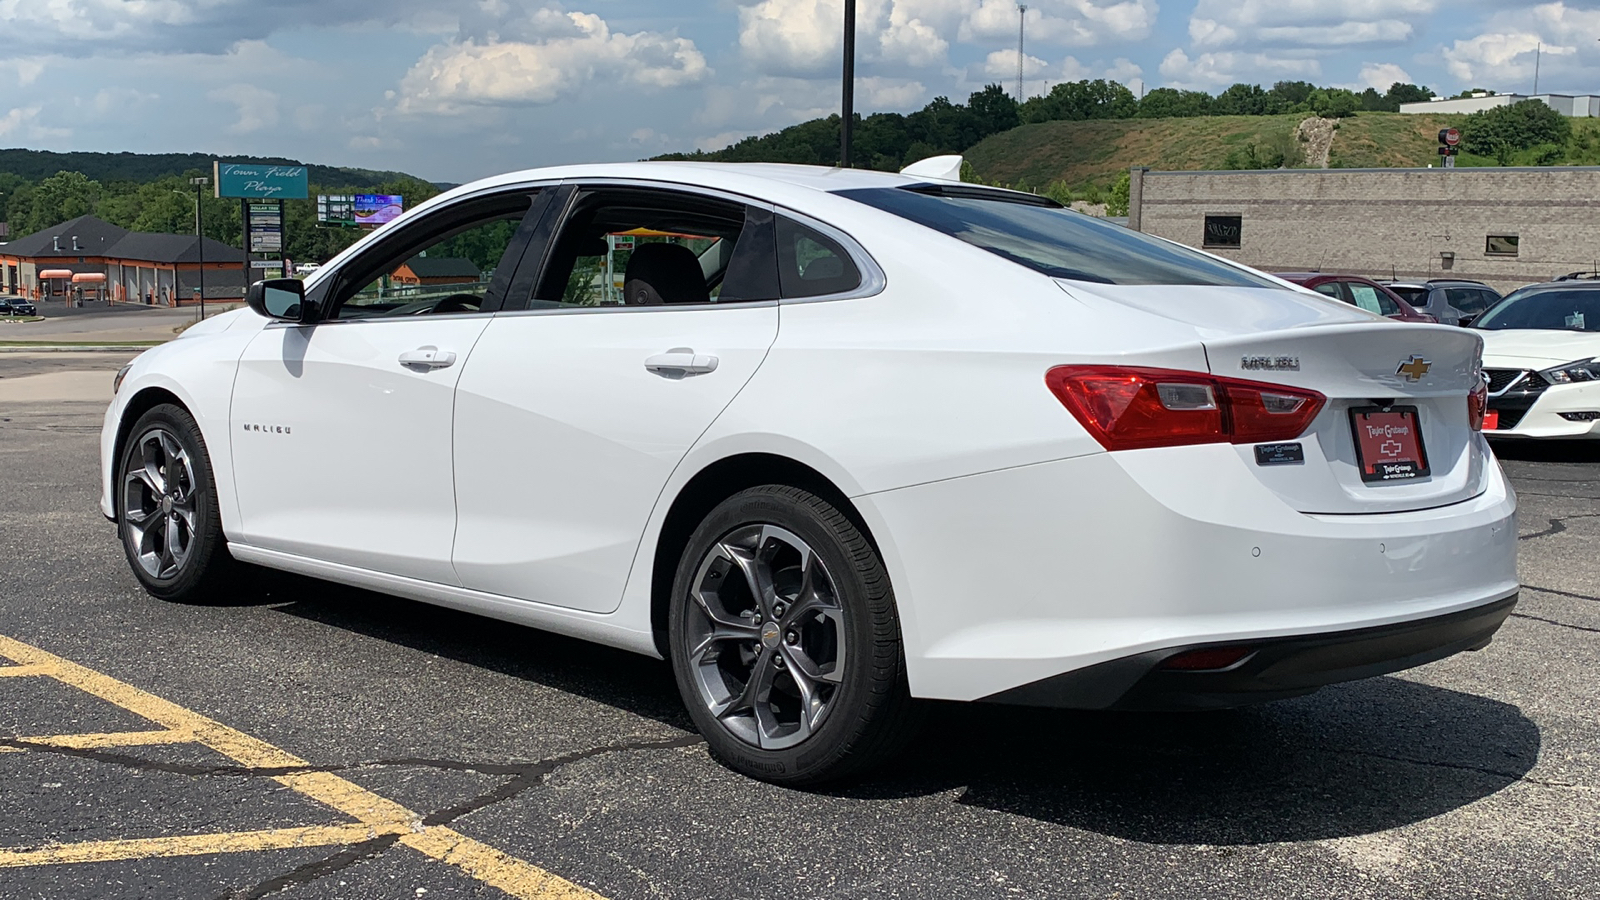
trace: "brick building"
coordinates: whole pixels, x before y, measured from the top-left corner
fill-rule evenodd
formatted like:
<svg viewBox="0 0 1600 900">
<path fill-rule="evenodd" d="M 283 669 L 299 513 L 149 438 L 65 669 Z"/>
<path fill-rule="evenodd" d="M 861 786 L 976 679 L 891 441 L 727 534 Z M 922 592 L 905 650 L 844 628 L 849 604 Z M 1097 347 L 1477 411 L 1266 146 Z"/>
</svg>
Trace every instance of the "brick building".
<svg viewBox="0 0 1600 900">
<path fill-rule="evenodd" d="M 91 216 L 83 216 L 0 246 L 0 292 L 19 294 L 37 300 L 72 297 L 81 291 L 87 298 L 169 305 L 192 304 L 200 285 L 201 263 L 197 236 L 132 232 Z M 207 237 L 204 242 L 204 279 L 206 300 L 238 300 L 245 294 L 244 252 Z"/>
<path fill-rule="evenodd" d="M 1222 255 L 1265 271 L 1314 271 L 1352 273 L 1374 278 L 1465 278 L 1483 281 L 1502 291 L 1567 273 L 1600 268 L 1600 167 L 1545 168 L 1303 169 L 1209 172 L 1160 172 L 1134 169 L 1130 185 L 1130 227 Z"/>
</svg>

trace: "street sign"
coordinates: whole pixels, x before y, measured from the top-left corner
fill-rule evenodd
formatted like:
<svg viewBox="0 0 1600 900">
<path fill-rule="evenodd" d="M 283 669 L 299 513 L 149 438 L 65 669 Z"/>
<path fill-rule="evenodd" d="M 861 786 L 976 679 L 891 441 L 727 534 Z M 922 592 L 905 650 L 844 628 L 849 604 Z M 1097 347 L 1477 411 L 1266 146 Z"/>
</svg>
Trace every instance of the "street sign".
<svg viewBox="0 0 1600 900">
<path fill-rule="evenodd" d="M 308 199 L 308 170 L 304 167 L 272 166 L 268 165 L 223 163 L 214 162 L 216 196 L 220 198 L 264 199 Z"/>
<path fill-rule="evenodd" d="M 249 252 L 265 254 L 270 253 L 281 253 L 283 248 L 283 206 L 281 201 L 247 202 L 247 210 L 249 241 Z"/>
<path fill-rule="evenodd" d="M 1454 128 L 1447 128 L 1441 130 L 1438 135 L 1440 143 L 1449 147 L 1456 147 L 1460 142 L 1461 137 L 1458 129 Z"/>
</svg>

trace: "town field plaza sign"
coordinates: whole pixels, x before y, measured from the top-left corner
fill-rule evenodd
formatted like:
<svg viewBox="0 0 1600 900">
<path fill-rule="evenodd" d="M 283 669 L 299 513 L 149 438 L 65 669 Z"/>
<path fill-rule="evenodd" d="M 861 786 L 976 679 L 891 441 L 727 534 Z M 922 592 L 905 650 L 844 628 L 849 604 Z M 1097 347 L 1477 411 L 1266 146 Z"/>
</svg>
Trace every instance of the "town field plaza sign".
<svg viewBox="0 0 1600 900">
<path fill-rule="evenodd" d="M 246 164 L 224 163 L 214 162 L 216 196 L 220 198 L 235 198 L 257 200 L 308 199 L 308 169 L 302 166 L 277 166 L 261 164 Z"/>
</svg>

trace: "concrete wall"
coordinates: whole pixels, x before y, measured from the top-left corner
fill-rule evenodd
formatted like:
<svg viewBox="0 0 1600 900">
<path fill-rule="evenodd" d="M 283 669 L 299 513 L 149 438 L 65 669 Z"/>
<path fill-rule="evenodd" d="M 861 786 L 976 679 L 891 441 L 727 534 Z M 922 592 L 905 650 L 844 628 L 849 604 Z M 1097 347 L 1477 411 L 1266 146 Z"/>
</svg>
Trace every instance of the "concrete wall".
<svg viewBox="0 0 1600 900">
<path fill-rule="evenodd" d="M 1483 281 L 1503 290 L 1574 271 L 1600 268 L 1600 168 L 1439 168 L 1367 170 L 1276 170 L 1224 172 L 1135 172 L 1141 206 L 1129 216 L 1140 230 L 1196 247 L 1202 247 L 1206 216 L 1240 216 L 1240 247 L 1205 249 L 1267 271 L 1319 271 L 1352 273 L 1377 278 L 1459 277 Z M 1516 256 L 1490 256 L 1485 249 L 1488 235 L 1515 235 L 1520 239 Z"/>
<path fill-rule="evenodd" d="M 1434 100 L 1400 104 L 1400 112 L 1407 114 L 1463 114 L 1477 112 L 1501 106 L 1510 105 L 1514 102 L 1529 99 L 1527 96 L 1506 94 L 1481 97 L 1441 100 Z"/>
</svg>

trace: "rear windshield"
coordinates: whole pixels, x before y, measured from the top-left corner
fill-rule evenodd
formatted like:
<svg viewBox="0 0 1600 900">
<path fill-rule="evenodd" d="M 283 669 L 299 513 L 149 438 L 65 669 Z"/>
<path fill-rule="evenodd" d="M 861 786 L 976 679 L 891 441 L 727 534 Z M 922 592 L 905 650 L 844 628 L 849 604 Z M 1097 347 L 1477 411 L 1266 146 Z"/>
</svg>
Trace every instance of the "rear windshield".
<svg viewBox="0 0 1600 900">
<path fill-rule="evenodd" d="M 1390 290 L 1401 297 L 1405 302 L 1414 307 L 1423 308 L 1427 306 L 1429 289 L 1425 287 L 1417 287 L 1393 285 L 1389 285 Z"/>
<path fill-rule="evenodd" d="M 1473 324 L 1474 328 L 1493 330 L 1532 329 L 1590 332 L 1600 331 L 1600 290 L 1590 289 L 1572 290 L 1535 290 L 1514 292 L 1495 305 Z"/>
<path fill-rule="evenodd" d="M 874 188 L 839 191 L 840 195 L 920 224 L 1052 277 L 1118 285 L 1208 285 L 1282 288 L 1276 283 L 1205 255 L 1090 216 L 1070 211 L 1042 198 L 1014 197 L 984 189 L 917 185 L 907 188 Z"/>
</svg>

